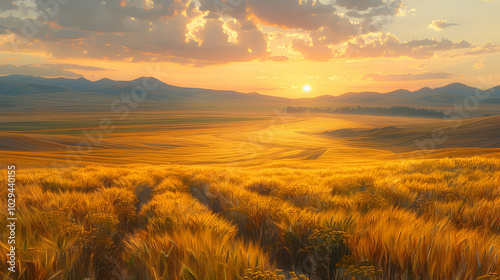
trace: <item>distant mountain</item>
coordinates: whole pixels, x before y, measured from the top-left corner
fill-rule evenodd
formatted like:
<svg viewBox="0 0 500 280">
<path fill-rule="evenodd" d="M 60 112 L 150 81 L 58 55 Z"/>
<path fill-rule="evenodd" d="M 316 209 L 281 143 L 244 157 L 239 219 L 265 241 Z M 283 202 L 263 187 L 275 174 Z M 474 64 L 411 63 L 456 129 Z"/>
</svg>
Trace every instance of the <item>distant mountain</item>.
<svg viewBox="0 0 500 280">
<path fill-rule="evenodd" d="M 10 82 L 0 83 L 0 93 L 10 95 L 36 94 L 46 93 L 53 92 L 58 92 L 67 91 L 71 89 L 69 89 L 57 86 L 44 84 L 27 83 L 23 83 L 15 81 Z"/>
<path fill-rule="evenodd" d="M 6 82 L 15 82 L 27 84 L 41 84 L 57 86 L 78 91 L 89 91 L 93 84 L 94 83 L 84 78 L 73 79 L 61 78 L 47 78 L 30 76 L 18 75 L 12 75 L 8 76 L 0 76 L 0 84 Z M 6 93 L 2 90 L 0 90 L 0 93 Z"/>
<path fill-rule="evenodd" d="M 438 88 L 434 89 L 434 92 L 439 93 L 451 93 L 459 95 L 468 96 L 474 95 L 475 93 L 478 89 L 476 88 L 470 87 L 466 85 L 459 83 L 454 83 Z"/>
<path fill-rule="evenodd" d="M 196 88 L 186 88 L 169 85 L 155 78 L 149 78 L 148 83 L 156 82 L 158 87 L 148 92 L 147 98 L 140 102 L 139 110 L 168 110 L 172 109 L 201 110 L 265 110 L 269 112 L 270 108 L 282 108 L 287 105 L 296 106 L 312 106 L 325 107 L 348 106 L 402 106 L 436 108 L 441 108 L 463 103 L 465 99 L 478 93 L 484 94 L 489 93 L 491 98 L 480 102 L 496 109 L 500 103 L 500 86 L 484 91 L 459 83 L 455 83 L 434 89 L 427 87 L 412 92 L 407 90 L 401 89 L 386 93 L 370 92 L 351 92 L 336 96 L 327 95 L 311 98 L 291 99 L 264 95 L 257 93 L 246 93 Z M 70 110 L 109 110 L 112 103 L 129 96 L 134 87 L 143 85 L 144 77 L 129 81 L 116 81 L 105 78 L 94 82 L 86 79 L 48 78 L 18 75 L 0 76 L 0 108 L 4 111 L 23 111 L 48 109 L 65 111 Z"/>
<path fill-rule="evenodd" d="M 412 92 L 404 89 L 401 89 L 386 93 L 370 92 L 351 92 L 335 97 L 322 96 L 315 98 L 319 101 L 327 101 L 333 103 L 369 106 L 407 106 L 440 108 L 450 106 L 463 104 L 466 98 L 475 96 L 477 92 L 484 97 L 488 93 L 490 98 L 479 101 L 484 104 L 500 104 L 500 86 L 486 90 L 482 90 L 459 83 L 454 83 L 443 87 L 433 88 L 425 87 Z"/>
<path fill-rule="evenodd" d="M 27 111 L 35 109 L 40 110 L 47 109 L 64 111 L 69 110 L 109 111 L 112 104 L 118 102 L 126 102 L 134 88 L 143 85 L 144 77 L 129 81 L 116 81 L 106 78 L 94 82 L 81 78 L 77 79 L 55 78 L 46 78 L 18 75 L 0 76 L 0 107 L 4 110 Z M 152 84 L 156 81 L 158 86 L 147 92 L 147 98 L 139 102 L 136 109 L 143 110 L 165 110 L 176 109 L 219 110 L 240 109 L 247 107 L 258 108 L 262 106 L 281 106 L 287 103 L 289 99 L 263 95 L 256 93 L 243 93 L 232 91 L 226 91 L 178 87 L 166 84 L 154 78 L 148 78 L 147 84 Z M 142 95 L 142 92 L 134 92 L 138 95 Z"/>
</svg>

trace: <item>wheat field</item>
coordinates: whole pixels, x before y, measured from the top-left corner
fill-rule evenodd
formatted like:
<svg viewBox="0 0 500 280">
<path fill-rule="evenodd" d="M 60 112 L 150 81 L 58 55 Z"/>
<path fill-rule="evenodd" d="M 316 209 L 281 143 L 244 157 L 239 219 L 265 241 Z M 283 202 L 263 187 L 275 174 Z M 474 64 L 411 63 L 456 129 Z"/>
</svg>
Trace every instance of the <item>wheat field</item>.
<svg viewBox="0 0 500 280">
<path fill-rule="evenodd" d="M 256 142 L 260 147 L 251 162 L 245 162 L 233 155 L 238 140 L 261 131 L 269 131 L 271 126 L 255 124 L 240 129 L 240 133 L 225 133 L 232 128 L 218 128 L 211 133 L 200 133 L 199 127 L 189 140 L 207 143 L 205 160 L 237 158 L 232 164 L 208 163 L 160 164 L 154 163 L 108 164 L 102 162 L 62 168 L 37 167 L 26 163 L 18 172 L 16 188 L 18 214 L 17 248 L 18 272 L 6 274 L 8 246 L 5 238 L 0 238 L 1 279 L 311 279 L 465 279 L 498 280 L 500 269 L 500 163 L 498 149 L 457 149 L 439 150 L 421 157 L 403 157 L 387 151 L 364 147 L 354 148 L 341 138 L 332 146 L 325 145 L 331 140 L 317 134 L 325 124 L 326 120 L 301 120 L 274 130 L 273 142 Z M 346 127 L 353 121 L 330 120 L 329 126 Z M 7 209 L 1 208 L 0 226 L 6 228 Z M 2 188 L 1 201 L 6 204 L 7 190 Z M 186 158 L 200 152 L 184 150 Z M 117 133 L 110 143 L 120 142 Z M 378 118 L 377 122 L 384 123 L 390 119 Z M 216 137 L 220 142 L 208 141 Z M 359 122 L 356 127 L 367 127 Z M 174 149 L 168 153 L 181 153 Z"/>
</svg>

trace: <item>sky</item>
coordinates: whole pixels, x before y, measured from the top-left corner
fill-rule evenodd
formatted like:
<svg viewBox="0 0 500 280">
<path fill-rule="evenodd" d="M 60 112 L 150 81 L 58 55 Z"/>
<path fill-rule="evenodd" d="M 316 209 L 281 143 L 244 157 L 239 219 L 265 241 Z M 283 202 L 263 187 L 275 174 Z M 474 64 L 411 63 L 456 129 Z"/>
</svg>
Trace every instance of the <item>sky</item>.
<svg viewBox="0 0 500 280">
<path fill-rule="evenodd" d="M 500 0 L 320 0 L 49 0 L 0 0 L 0 75 L 20 74 L 49 77 L 128 80 L 151 75 L 151 69 L 160 69 L 158 78 L 167 83 L 178 86 L 240 91 L 295 98 L 342 94 L 348 92 L 370 91 L 387 92 L 398 89 L 416 90 L 422 87 L 437 87 L 456 82 L 486 89 L 500 84 L 500 16 Z"/>
</svg>

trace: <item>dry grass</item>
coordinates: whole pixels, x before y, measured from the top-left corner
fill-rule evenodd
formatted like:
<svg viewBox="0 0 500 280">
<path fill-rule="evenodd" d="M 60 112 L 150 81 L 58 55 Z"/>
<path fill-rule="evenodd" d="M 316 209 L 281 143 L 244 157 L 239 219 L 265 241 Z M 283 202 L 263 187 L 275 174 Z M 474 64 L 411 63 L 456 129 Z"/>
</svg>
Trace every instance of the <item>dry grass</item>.
<svg viewBox="0 0 500 280">
<path fill-rule="evenodd" d="M 390 162 L 361 167 L 294 168 L 294 164 L 277 164 L 273 167 L 218 167 L 169 165 L 165 166 L 101 167 L 74 168 L 57 173 L 47 169 L 24 170 L 18 174 L 18 218 L 17 244 L 18 273 L 6 275 L 7 234 L 2 232 L 0 262 L 2 278 L 19 279 L 147 279 L 359 279 L 497 279 L 500 268 L 498 257 L 500 250 L 500 163 L 496 158 L 473 157 L 463 158 Z M 1 226 L 5 227 L 7 212 L 2 208 Z M 6 190 L 2 189 L 2 202 L 6 197 Z"/>
</svg>

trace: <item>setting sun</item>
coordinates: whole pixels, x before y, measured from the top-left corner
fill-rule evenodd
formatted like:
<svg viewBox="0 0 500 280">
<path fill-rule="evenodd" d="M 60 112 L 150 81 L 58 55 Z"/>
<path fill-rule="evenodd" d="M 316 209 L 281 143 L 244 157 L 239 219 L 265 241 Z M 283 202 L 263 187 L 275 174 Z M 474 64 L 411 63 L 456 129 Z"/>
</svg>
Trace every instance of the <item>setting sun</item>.
<svg viewBox="0 0 500 280">
<path fill-rule="evenodd" d="M 307 84 L 303 86 L 303 91 L 306 92 L 310 92 L 312 89 L 310 85 Z"/>
</svg>

